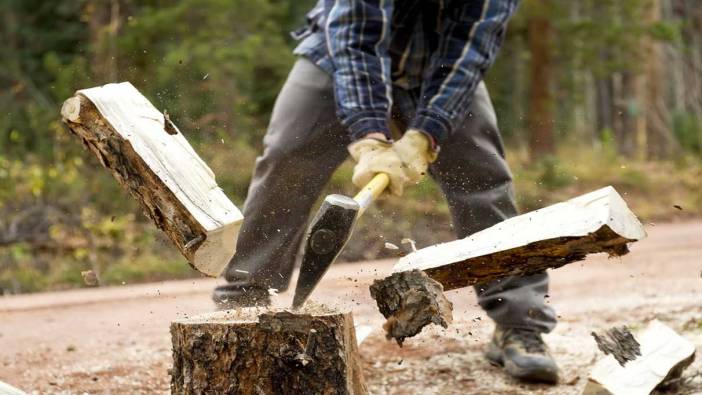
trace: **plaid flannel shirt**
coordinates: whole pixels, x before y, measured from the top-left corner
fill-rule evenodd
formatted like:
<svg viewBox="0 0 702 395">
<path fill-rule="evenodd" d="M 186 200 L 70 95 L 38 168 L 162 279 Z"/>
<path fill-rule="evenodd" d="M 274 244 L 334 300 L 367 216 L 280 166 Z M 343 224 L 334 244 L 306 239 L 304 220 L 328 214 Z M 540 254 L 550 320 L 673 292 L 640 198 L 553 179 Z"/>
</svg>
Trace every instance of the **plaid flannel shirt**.
<svg viewBox="0 0 702 395">
<path fill-rule="evenodd" d="M 392 85 L 409 90 L 418 89 L 420 93 L 415 116 L 409 126 L 429 134 L 440 144 L 449 136 L 453 127 L 464 118 L 476 87 L 494 60 L 503 38 L 508 20 L 515 10 L 518 0 L 319 0 L 317 4 L 307 15 L 307 26 L 293 33 L 293 37 L 301 40 L 294 53 L 308 58 L 333 76 L 338 117 L 356 140 L 371 132 L 381 132 L 391 138 L 388 122 L 393 99 Z"/>
</svg>

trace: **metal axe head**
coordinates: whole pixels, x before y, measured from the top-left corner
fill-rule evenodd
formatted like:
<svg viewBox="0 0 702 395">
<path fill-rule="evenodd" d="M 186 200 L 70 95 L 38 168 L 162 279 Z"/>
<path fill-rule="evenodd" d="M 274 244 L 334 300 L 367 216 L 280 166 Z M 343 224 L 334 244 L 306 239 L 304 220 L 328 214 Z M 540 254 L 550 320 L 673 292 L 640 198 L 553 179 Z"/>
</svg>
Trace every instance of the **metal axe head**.
<svg viewBox="0 0 702 395">
<path fill-rule="evenodd" d="M 301 266 L 292 305 L 293 309 L 297 309 L 302 306 L 346 244 L 352 233 L 360 207 L 354 199 L 340 194 L 333 194 L 326 197 L 320 208 L 312 220 L 307 232 Z"/>
</svg>

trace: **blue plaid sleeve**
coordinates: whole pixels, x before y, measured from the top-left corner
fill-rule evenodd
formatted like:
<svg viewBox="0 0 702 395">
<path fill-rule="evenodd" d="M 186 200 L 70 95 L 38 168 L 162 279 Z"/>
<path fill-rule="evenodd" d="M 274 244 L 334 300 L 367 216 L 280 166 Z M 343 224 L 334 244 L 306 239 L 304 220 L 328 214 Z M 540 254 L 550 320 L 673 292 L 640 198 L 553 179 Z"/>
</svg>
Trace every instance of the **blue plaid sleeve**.
<svg viewBox="0 0 702 395">
<path fill-rule="evenodd" d="M 392 99 L 391 92 L 389 45 L 393 0 L 325 0 L 325 8 L 328 13 L 325 31 L 329 53 L 333 62 L 334 70 L 333 76 L 338 118 L 348 128 L 352 139 L 358 139 L 371 132 L 382 132 L 390 139 L 388 122 Z"/>
<path fill-rule="evenodd" d="M 446 2 L 441 24 L 441 36 L 438 49 L 432 56 L 422 89 L 421 101 L 411 126 L 434 136 L 438 142 L 444 141 L 449 135 L 455 124 L 464 119 L 475 89 L 481 80 L 485 71 L 491 66 L 502 42 L 507 22 L 517 7 L 517 0 L 492 0 L 472 1 L 450 0 Z"/>
</svg>

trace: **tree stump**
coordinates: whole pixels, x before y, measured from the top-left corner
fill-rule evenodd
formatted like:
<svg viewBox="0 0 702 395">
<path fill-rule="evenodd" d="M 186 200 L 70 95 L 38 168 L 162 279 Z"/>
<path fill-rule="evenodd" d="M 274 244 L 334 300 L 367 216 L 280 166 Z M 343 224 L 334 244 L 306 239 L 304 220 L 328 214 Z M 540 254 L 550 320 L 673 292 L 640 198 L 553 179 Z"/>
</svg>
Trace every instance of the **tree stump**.
<svg viewBox="0 0 702 395">
<path fill-rule="evenodd" d="M 171 324 L 173 356 L 173 367 L 171 371 L 171 393 L 179 394 L 366 394 L 357 348 L 353 319 L 351 312 L 338 312 L 319 306 L 307 307 L 294 313 L 280 310 L 274 311 L 251 308 L 223 311 L 176 321 Z"/>
</svg>

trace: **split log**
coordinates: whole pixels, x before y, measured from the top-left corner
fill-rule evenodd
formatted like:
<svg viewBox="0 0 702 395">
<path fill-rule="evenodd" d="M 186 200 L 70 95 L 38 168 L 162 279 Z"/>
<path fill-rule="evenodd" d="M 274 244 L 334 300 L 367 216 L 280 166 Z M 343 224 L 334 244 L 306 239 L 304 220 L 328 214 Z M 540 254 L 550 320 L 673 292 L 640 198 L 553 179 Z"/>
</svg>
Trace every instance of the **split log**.
<svg viewBox="0 0 702 395">
<path fill-rule="evenodd" d="M 160 112 L 128 82 L 77 91 L 75 95 L 64 102 L 61 112 L 64 122 L 70 129 L 113 175 L 116 179 L 141 205 L 146 215 L 166 234 L 195 269 L 210 276 L 218 276 L 233 256 L 236 242 L 243 217 L 240 211 L 226 196 L 216 183 L 214 173 L 196 153 L 165 112 Z"/>
<path fill-rule="evenodd" d="M 428 276 L 442 284 L 445 290 L 449 290 L 486 282 L 512 275 L 529 275 L 584 259 L 587 254 L 605 252 L 613 256 L 628 254 L 628 243 L 643 239 L 646 235 L 642 225 L 617 192 L 610 186 L 561 203 L 508 219 L 493 226 L 463 239 L 424 248 L 401 258 L 394 268 L 394 273 L 418 269 L 426 272 Z"/>
<path fill-rule="evenodd" d="M 415 336 L 427 325 L 432 323 L 446 328 L 452 321 L 452 304 L 444 295 L 442 285 L 428 277 L 424 272 L 417 270 L 406 272 L 396 273 L 384 279 L 375 281 L 370 287 L 371 296 L 376 300 L 380 311 L 387 320 L 383 326 L 388 339 L 394 338 L 401 347 L 405 338 Z"/>
<path fill-rule="evenodd" d="M 608 355 L 596 363 L 592 370 L 587 384 L 582 395 L 612 395 L 649 394 L 655 389 L 664 389 L 681 377 L 684 369 L 693 362 L 695 355 L 695 345 L 679 335 L 658 320 L 654 320 L 649 325 L 637 338 L 640 348 L 641 355 L 622 366 L 612 355 Z"/>
<path fill-rule="evenodd" d="M 176 394 L 225 393 L 230 394 L 366 394 L 357 347 L 352 316 L 350 312 L 340 313 L 318 306 L 306 307 L 294 313 L 286 311 L 264 311 L 253 308 L 223 311 L 173 322 L 171 328 L 173 355 L 173 367 L 171 371 L 171 393 Z"/>
<path fill-rule="evenodd" d="M 441 292 L 421 292 L 421 299 L 416 292 L 409 292 L 403 287 L 396 286 L 397 281 L 406 275 L 411 277 L 412 288 L 425 290 L 438 288 L 433 283 L 443 286 L 443 291 L 491 281 L 513 275 L 529 275 L 580 260 L 590 253 L 605 252 L 617 256 L 628 253 L 627 243 L 642 239 L 646 235 L 640 222 L 628 208 L 624 201 L 612 187 L 607 187 L 570 200 L 506 220 L 466 238 L 421 249 L 401 258 L 394 268 L 392 276 L 374 283 L 371 287 L 371 294 L 376 300 L 381 313 L 389 320 L 385 324 L 388 337 L 395 337 L 400 345 L 404 339 L 420 332 L 423 327 L 433 322 L 443 325 L 451 321 L 441 317 L 451 316 L 451 305 Z M 427 276 L 414 275 L 423 271 Z M 449 306 L 438 310 L 436 306 Z"/>
</svg>

